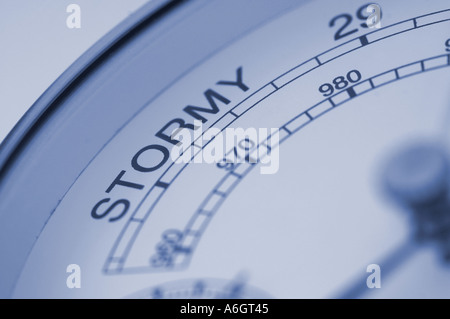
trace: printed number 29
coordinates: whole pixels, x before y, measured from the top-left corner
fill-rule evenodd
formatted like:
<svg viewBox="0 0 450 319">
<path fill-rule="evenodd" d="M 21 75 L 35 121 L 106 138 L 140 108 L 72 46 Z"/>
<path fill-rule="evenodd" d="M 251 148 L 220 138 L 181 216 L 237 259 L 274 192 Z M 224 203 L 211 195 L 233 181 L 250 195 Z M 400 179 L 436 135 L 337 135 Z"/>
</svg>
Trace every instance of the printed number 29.
<svg viewBox="0 0 450 319">
<path fill-rule="evenodd" d="M 351 30 L 346 30 L 350 25 L 353 19 L 352 14 L 345 13 L 337 16 L 332 19 L 329 23 L 329 27 L 333 27 L 337 24 L 338 20 L 343 20 L 343 24 L 337 31 L 334 36 L 335 41 L 345 37 L 350 35 L 358 31 L 358 27 Z M 359 25 L 363 28 L 368 28 L 368 25 L 366 23 L 367 18 L 369 17 L 366 12 L 366 8 L 371 4 L 366 4 L 358 9 L 356 13 L 356 17 L 360 20 L 365 21 Z"/>
</svg>

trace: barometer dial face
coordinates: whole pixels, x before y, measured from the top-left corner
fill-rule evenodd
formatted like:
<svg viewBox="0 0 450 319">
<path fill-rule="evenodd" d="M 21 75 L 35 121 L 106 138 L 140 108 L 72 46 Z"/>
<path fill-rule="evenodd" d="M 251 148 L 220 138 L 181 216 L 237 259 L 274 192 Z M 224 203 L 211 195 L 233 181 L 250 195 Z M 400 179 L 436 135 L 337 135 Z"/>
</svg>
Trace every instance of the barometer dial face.
<svg viewBox="0 0 450 319">
<path fill-rule="evenodd" d="M 38 101 L 2 147 L 3 168 L 0 183 L 1 295 L 16 297 L 135 297 L 152 298 L 205 297 L 282 298 L 323 297 L 450 297 L 450 265 L 444 261 L 450 243 L 440 235 L 417 236 L 423 210 L 414 201 L 445 187 L 446 158 L 401 150 L 420 144 L 440 149 L 444 155 L 450 144 L 450 5 L 447 0 L 423 1 L 378 1 L 372 13 L 366 1 L 260 1 L 201 1 L 159 2 L 143 8 L 75 63 Z M 79 289 L 67 288 L 68 266 L 78 264 L 82 281 Z M 225 135 L 233 130 L 255 130 L 258 135 L 237 139 L 233 145 L 225 145 Z M 208 163 L 207 156 L 224 143 L 222 160 Z M 193 136 L 192 142 L 181 142 L 175 135 L 185 132 Z M 378 26 L 368 20 L 379 8 Z M 182 144 L 184 152 L 177 157 L 174 150 Z M 405 155 L 393 163 L 396 152 Z M 379 270 L 379 277 L 365 280 Z"/>
</svg>

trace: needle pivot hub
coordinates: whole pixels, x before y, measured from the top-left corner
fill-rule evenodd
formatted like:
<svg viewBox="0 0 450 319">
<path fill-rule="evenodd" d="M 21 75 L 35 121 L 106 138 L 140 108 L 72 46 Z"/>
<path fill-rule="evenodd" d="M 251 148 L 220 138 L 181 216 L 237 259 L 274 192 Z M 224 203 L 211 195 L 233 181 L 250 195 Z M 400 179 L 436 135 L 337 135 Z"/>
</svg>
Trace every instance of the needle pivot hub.
<svg viewBox="0 0 450 319">
<path fill-rule="evenodd" d="M 450 162 L 445 149 L 435 143 L 418 143 L 407 147 L 394 154 L 387 163 L 384 174 L 385 188 L 390 196 L 401 205 L 411 212 L 416 235 L 418 240 L 435 240 L 440 243 L 446 260 L 450 261 L 450 203 L 449 198 Z"/>
</svg>

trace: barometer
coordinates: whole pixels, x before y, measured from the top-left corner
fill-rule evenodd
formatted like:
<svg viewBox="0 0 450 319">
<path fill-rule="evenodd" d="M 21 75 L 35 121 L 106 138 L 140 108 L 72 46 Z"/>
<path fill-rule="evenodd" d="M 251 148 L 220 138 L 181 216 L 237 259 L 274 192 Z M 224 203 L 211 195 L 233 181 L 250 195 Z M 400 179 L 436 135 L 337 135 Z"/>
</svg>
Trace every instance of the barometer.
<svg viewBox="0 0 450 319">
<path fill-rule="evenodd" d="M 257 0 L 196 0 L 188 1 L 150 1 L 87 51 L 38 99 L 0 147 L 0 296 L 19 298 L 335 298 L 391 298 L 450 297 L 450 211 L 448 203 L 450 132 L 450 3 L 446 0 L 346 1 Z M 76 287 L 68 283 L 74 269 L 79 277 Z M 230 144 L 229 133 L 238 133 Z"/>
</svg>

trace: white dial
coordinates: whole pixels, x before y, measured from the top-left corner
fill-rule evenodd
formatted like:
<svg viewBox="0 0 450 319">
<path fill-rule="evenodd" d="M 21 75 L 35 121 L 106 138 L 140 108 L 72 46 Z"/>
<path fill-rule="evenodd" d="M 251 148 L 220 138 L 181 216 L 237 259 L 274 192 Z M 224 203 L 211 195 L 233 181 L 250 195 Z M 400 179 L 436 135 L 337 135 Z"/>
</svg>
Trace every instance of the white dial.
<svg viewBox="0 0 450 319">
<path fill-rule="evenodd" d="M 214 291 L 228 291 L 224 288 L 245 273 L 241 281 L 249 287 L 243 297 L 307 298 L 312 297 L 449 297 L 450 269 L 433 239 L 420 246 L 415 241 L 415 220 L 410 208 L 395 204 L 383 184 L 388 159 L 406 145 L 422 142 L 449 146 L 450 10 L 448 1 L 377 1 L 382 13 L 379 28 L 367 26 L 367 2 L 351 0 L 337 2 L 321 0 L 236 5 L 237 1 L 194 1 L 173 9 L 175 22 L 169 27 L 157 21 L 158 35 L 133 39 L 63 102 L 63 108 L 52 132 L 41 134 L 40 155 L 23 170 L 14 165 L 1 184 L 3 193 L 9 180 L 17 181 L 10 192 L 19 192 L 27 178 L 14 176 L 15 171 L 40 173 L 46 152 L 46 167 L 54 166 L 54 174 L 73 164 L 80 168 L 39 229 L 9 293 L 14 297 L 174 297 L 174 290 L 193 296 L 199 281 Z M 204 37 L 196 43 L 197 16 L 218 16 L 221 11 L 240 28 L 238 33 L 212 50 Z M 209 163 L 205 158 L 220 144 L 210 142 L 213 135 L 222 137 L 228 129 L 255 129 L 257 135 L 236 140 L 236 144 L 224 149 L 223 158 L 233 158 Z M 188 68 L 165 54 L 171 45 L 157 46 L 167 39 L 193 57 L 202 46 L 212 51 Z M 66 267 L 72 264 L 80 265 L 82 288 L 68 289 Z M 381 270 L 381 288 L 370 289 L 366 284 L 369 266 L 378 265 Z M 85 155 L 81 136 L 103 136 L 104 142 L 91 148 L 89 137 L 84 137 L 90 155 Z M 63 138 L 65 129 L 71 133 L 64 148 L 55 149 L 51 141 Z M 176 139 L 174 132 L 196 136 L 189 144 Z M 184 146 L 184 162 L 174 156 L 177 141 Z M 127 108 L 129 103 L 135 111 L 121 117 L 113 109 Z M 213 32 L 227 27 L 211 26 L 210 42 L 219 43 Z M 0 209 L 15 209 L 15 204 L 0 202 Z M 35 184 L 33 198 L 46 190 Z M 16 165 L 26 165 L 23 156 Z M 167 64 L 173 71 L 164 73 Z M 207 297 L 225 295 L 210 293 Z"/>
</svg>

